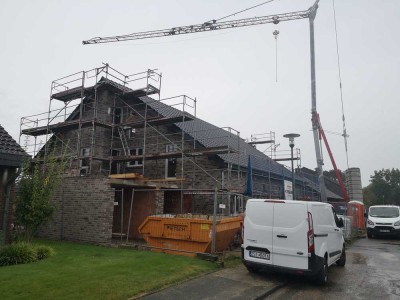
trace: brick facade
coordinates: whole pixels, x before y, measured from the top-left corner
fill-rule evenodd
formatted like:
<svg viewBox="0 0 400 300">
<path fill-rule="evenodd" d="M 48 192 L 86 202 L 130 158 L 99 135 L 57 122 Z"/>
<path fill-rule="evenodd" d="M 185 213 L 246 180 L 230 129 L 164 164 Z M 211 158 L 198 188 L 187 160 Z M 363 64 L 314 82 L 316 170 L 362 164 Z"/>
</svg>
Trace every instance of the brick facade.
<svg viewBox="0 0 400 300">
<path fill-rule="evenodd" d="M 244 193 L 246 180 L 246 167 L 229 171 L 227 163 L 217 155 L 176 158 L 176 178 L 184 178 L 184 181 L 173 182 L 178 191 L 144 190 L 135 191 L 132 206 L 132 218 L 129 224 L 129 214 L 131 206 L 132 187 L 124 188 L 124 197 L 121 196 L 120 186 L 115 190 L 110 187 L 107 177 L 111 168 L 111 173 L 139 173 L 150 179 L 166 179 L 167 159 L 155 159 L 142 162 L 111 162 L 107 161 L 112 153 L 111 149 L 125 156 L 119 135 L 117 126 L 111 127 L 94 126 L 87 128 L 82 128 L 80 138 L 76 129 L 56 134 L 65 144 L 58 144 L 56 152 L 60 154 L 67 142 L 69 146 L 67 153 L 75 155 L 67 171 L 69 177 L 65 178 L 53 197 L 53 203 L 57 206 L 53 220 L 41 228 L 39 236 L 55 239 L 64 239 L 102 244 L 111 242 L 112 235 L 121 237 L 128 233 L 130 238 L 140 238 L 138 228 L 143 220 L 151 214 L 174 213 L 185 212 L 209 214 L 213 211 L 214 196 L 212 191 L 216 188 L 224 190 L 228 193 L 219 196 L 218 203 L 225 203 L 232 213 L 238 209 L 238 204 L 235 210 L 230 209 L 234 198 L 230 193 Z M 120 110 L 120 122 L 142 121 L 146 111 L 147 116 L 157 117 L 158 113 L 150 107 L 146 108 L 144 103 L 137 98 L 120 96 L 106 89 L 98 89 L 97 94 L 97 104 L 92 100 L 86 100 L 82 120 L 93 120 L 105 124 L 115 123 L 115 109 Z M 165 153 L 168 145 L 175 144 L 178 148 L 182 147 L 186 150 L 203 147 L 191 137 L 185 134 L 173 123 L 164 125 L 150 126 L 125 127 L 128 146 L 131 149 L 144 149 L 147 154 Z M 282 179 L 271 179 L 268 174 L 257 175 L 253 174 L 253 190 L 257 191 L 257 196 L 282 198 L 283 194 Z M 91 161 L 88 176 L 80 176 L 82 164 L 78 158 L 82 153 L 79 149 L 90 148 L 89 157 L 94 157 Z M 208 194 L 184 193 L 181 200 L 180 189 L 209 190 Z"/>
<path fill-rule="evenodd" d="M 77 177 L 68 177 L 63 179 L 52 198 L 52 202 L 56 207 L 52 220 L 42 227 L 39 232 L 39 236 L 52 239 L 77 241 L 101 244 L 105 244 L 111 242 L 114 203 L 114 190 L 109 186 L 107 178 Z"/>
</svg>

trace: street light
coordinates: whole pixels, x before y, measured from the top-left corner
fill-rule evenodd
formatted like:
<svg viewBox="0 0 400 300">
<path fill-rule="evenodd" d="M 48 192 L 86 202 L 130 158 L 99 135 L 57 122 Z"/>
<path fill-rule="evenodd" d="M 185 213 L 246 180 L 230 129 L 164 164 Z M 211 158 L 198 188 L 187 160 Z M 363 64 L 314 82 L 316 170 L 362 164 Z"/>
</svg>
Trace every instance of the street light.
<svg viewBox="0 0 400 300">
<path fill-rule="evenodd" d="M 300 137 L 300 134 L 292 133 L 288 133 L 290 134 L 286 134 L 282 137 L 288 138 L 289 140 L 289 145 L 291 149 L 291 159 L 292 177 L 292 195 L 294 201 L 295 199 L 295 183 L 294 170 L 293 155 L 294 141 L 295 138 Z"/>
</svg>

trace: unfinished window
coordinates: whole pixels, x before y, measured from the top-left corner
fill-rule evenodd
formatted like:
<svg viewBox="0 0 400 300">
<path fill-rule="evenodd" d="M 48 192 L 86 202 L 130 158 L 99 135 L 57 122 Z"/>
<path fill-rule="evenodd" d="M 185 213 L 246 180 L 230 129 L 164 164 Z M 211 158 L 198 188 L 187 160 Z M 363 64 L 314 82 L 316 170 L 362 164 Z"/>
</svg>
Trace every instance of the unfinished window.
<svg viewBox="0 0 400 300">
<path fill-rule="evenodd" d="M 143 148 L 131 148 L 129 152 L 131 156 L 139 156 L 143 155 Z M 134 161 L 129 161 L 127 164 L 128 167 L 142 166 L 143 165 L 142 160 L 132 160 Z"/>
<path fill-rule="evenodd" d="M 81 152 L 80 167 L 80 175 L 83 176 L 88 174 L 88 170 L 90 165 L 89 155 L 90 157 L 90 148 L 81 148 Z"/>
<path fill-rule="evenodd" d="M 177 162 L 177 158 L 168 158 L 166 160 L 165 177 L 168 178 L 176 178 Z M 166 152 L 176 152 L 177 150 L 177 146 L 174 144 L 169 144 L 167 145 L 166 146 Z"/>
<path fill-rule="evenodd" d="M 120 174 L 120 163 L 116 162 L 117 161 L 112 161 L 111 166 L 111 174 Z M 111 154 L 113 157 L 118 156 L 120 156 L 120 150 L 115 150 L 114 148 L 111 152 Z"/>
<path fill-rule="evenodd" d="M 121 108 L 115 108 L 114 111 L 114 124 L 120 124 L 122 122 L 123 118 L 123 113 Z"/>
<path fill-rule="evenodd" d="M 90 148 L 81 148 L 81 156 L 84 157 L 89 157 L 90 155 Z"/>
<path fill-rule="evenodd" d="M 135 138 L 136 130 L 135 128 L 128 127 L 124 129 L 125 131 L 125 136 L 129 139 L 133 139 Z"/>
</svg>

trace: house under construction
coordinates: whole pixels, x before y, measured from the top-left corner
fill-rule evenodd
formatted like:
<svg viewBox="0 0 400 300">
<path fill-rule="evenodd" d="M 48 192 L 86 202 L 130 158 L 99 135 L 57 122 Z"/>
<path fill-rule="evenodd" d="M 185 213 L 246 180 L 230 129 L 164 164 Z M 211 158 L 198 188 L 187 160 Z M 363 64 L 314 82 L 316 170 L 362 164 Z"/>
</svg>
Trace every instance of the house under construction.
<svg viewBox="0 0 400 300">
<path fill-rule="evenodd" d="M 53 220 L 41 229 L 41 235 L 46 237 L 108 244 L 112 238 L 141 238 L 138 228 L 147 216 L 155 214 L 175 214 L 179 213 L 206 214 L 212 212 L 215 191 L 218 191 L 218 214 L 234 215 L 243 210 L 246 191 L 249 196 L 269 198 L 284 198 L 284 182 L 292 179 L 290 170 L 255 148 L 256 141 L 247 142 L 239 136 L 239 132 L 231 128 L 219 128 L 196 117 L 197 99 L 182 95 L 165 99 L 160 98 L 162 76 L 155 69 L 127 76 L 105 63 L 100 67 L 66 76 L 52 82 L 48 112 L 21 118 L 20 142 L 30 154 L 40 160 L 46 152 L 66 157 L 69 163 L 64 179 L 53 197 L 57 209 Z M 301 199 L 317 200 L 319 196 L 317 185 L 310 180 L 297 174 L 295 179 L 296 198 Z M 273 133 L 268 139 L 274 143 Z"/>
</svg>

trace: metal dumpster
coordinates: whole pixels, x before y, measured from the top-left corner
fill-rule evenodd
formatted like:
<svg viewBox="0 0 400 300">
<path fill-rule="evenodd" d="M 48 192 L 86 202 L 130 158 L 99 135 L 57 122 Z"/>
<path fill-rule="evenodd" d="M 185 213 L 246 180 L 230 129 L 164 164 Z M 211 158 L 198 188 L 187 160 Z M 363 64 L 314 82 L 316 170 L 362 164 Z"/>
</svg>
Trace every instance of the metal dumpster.
<svg viewBox="0 0 400 300">
<path fill-rule="evenodd" d="M 168 215 L 159 215 L 157 216 L 150 216 L 139 226 L 139 231 L 149 246 L 155 251 L 161 251 L 167 253 L 180 255 L 193 256 L 197 253 L 210 253 L 212 240 L 212 216 L 198 215 L 189 216 L 189 215 L 180 216 Z M 216 228 L 216 251 L 220 252 L 227 249 L 237 234 L 240 234 L 241 223 L 243 218 L 240 216 L 236 217 L 217 217 Z"/>
</svg>

